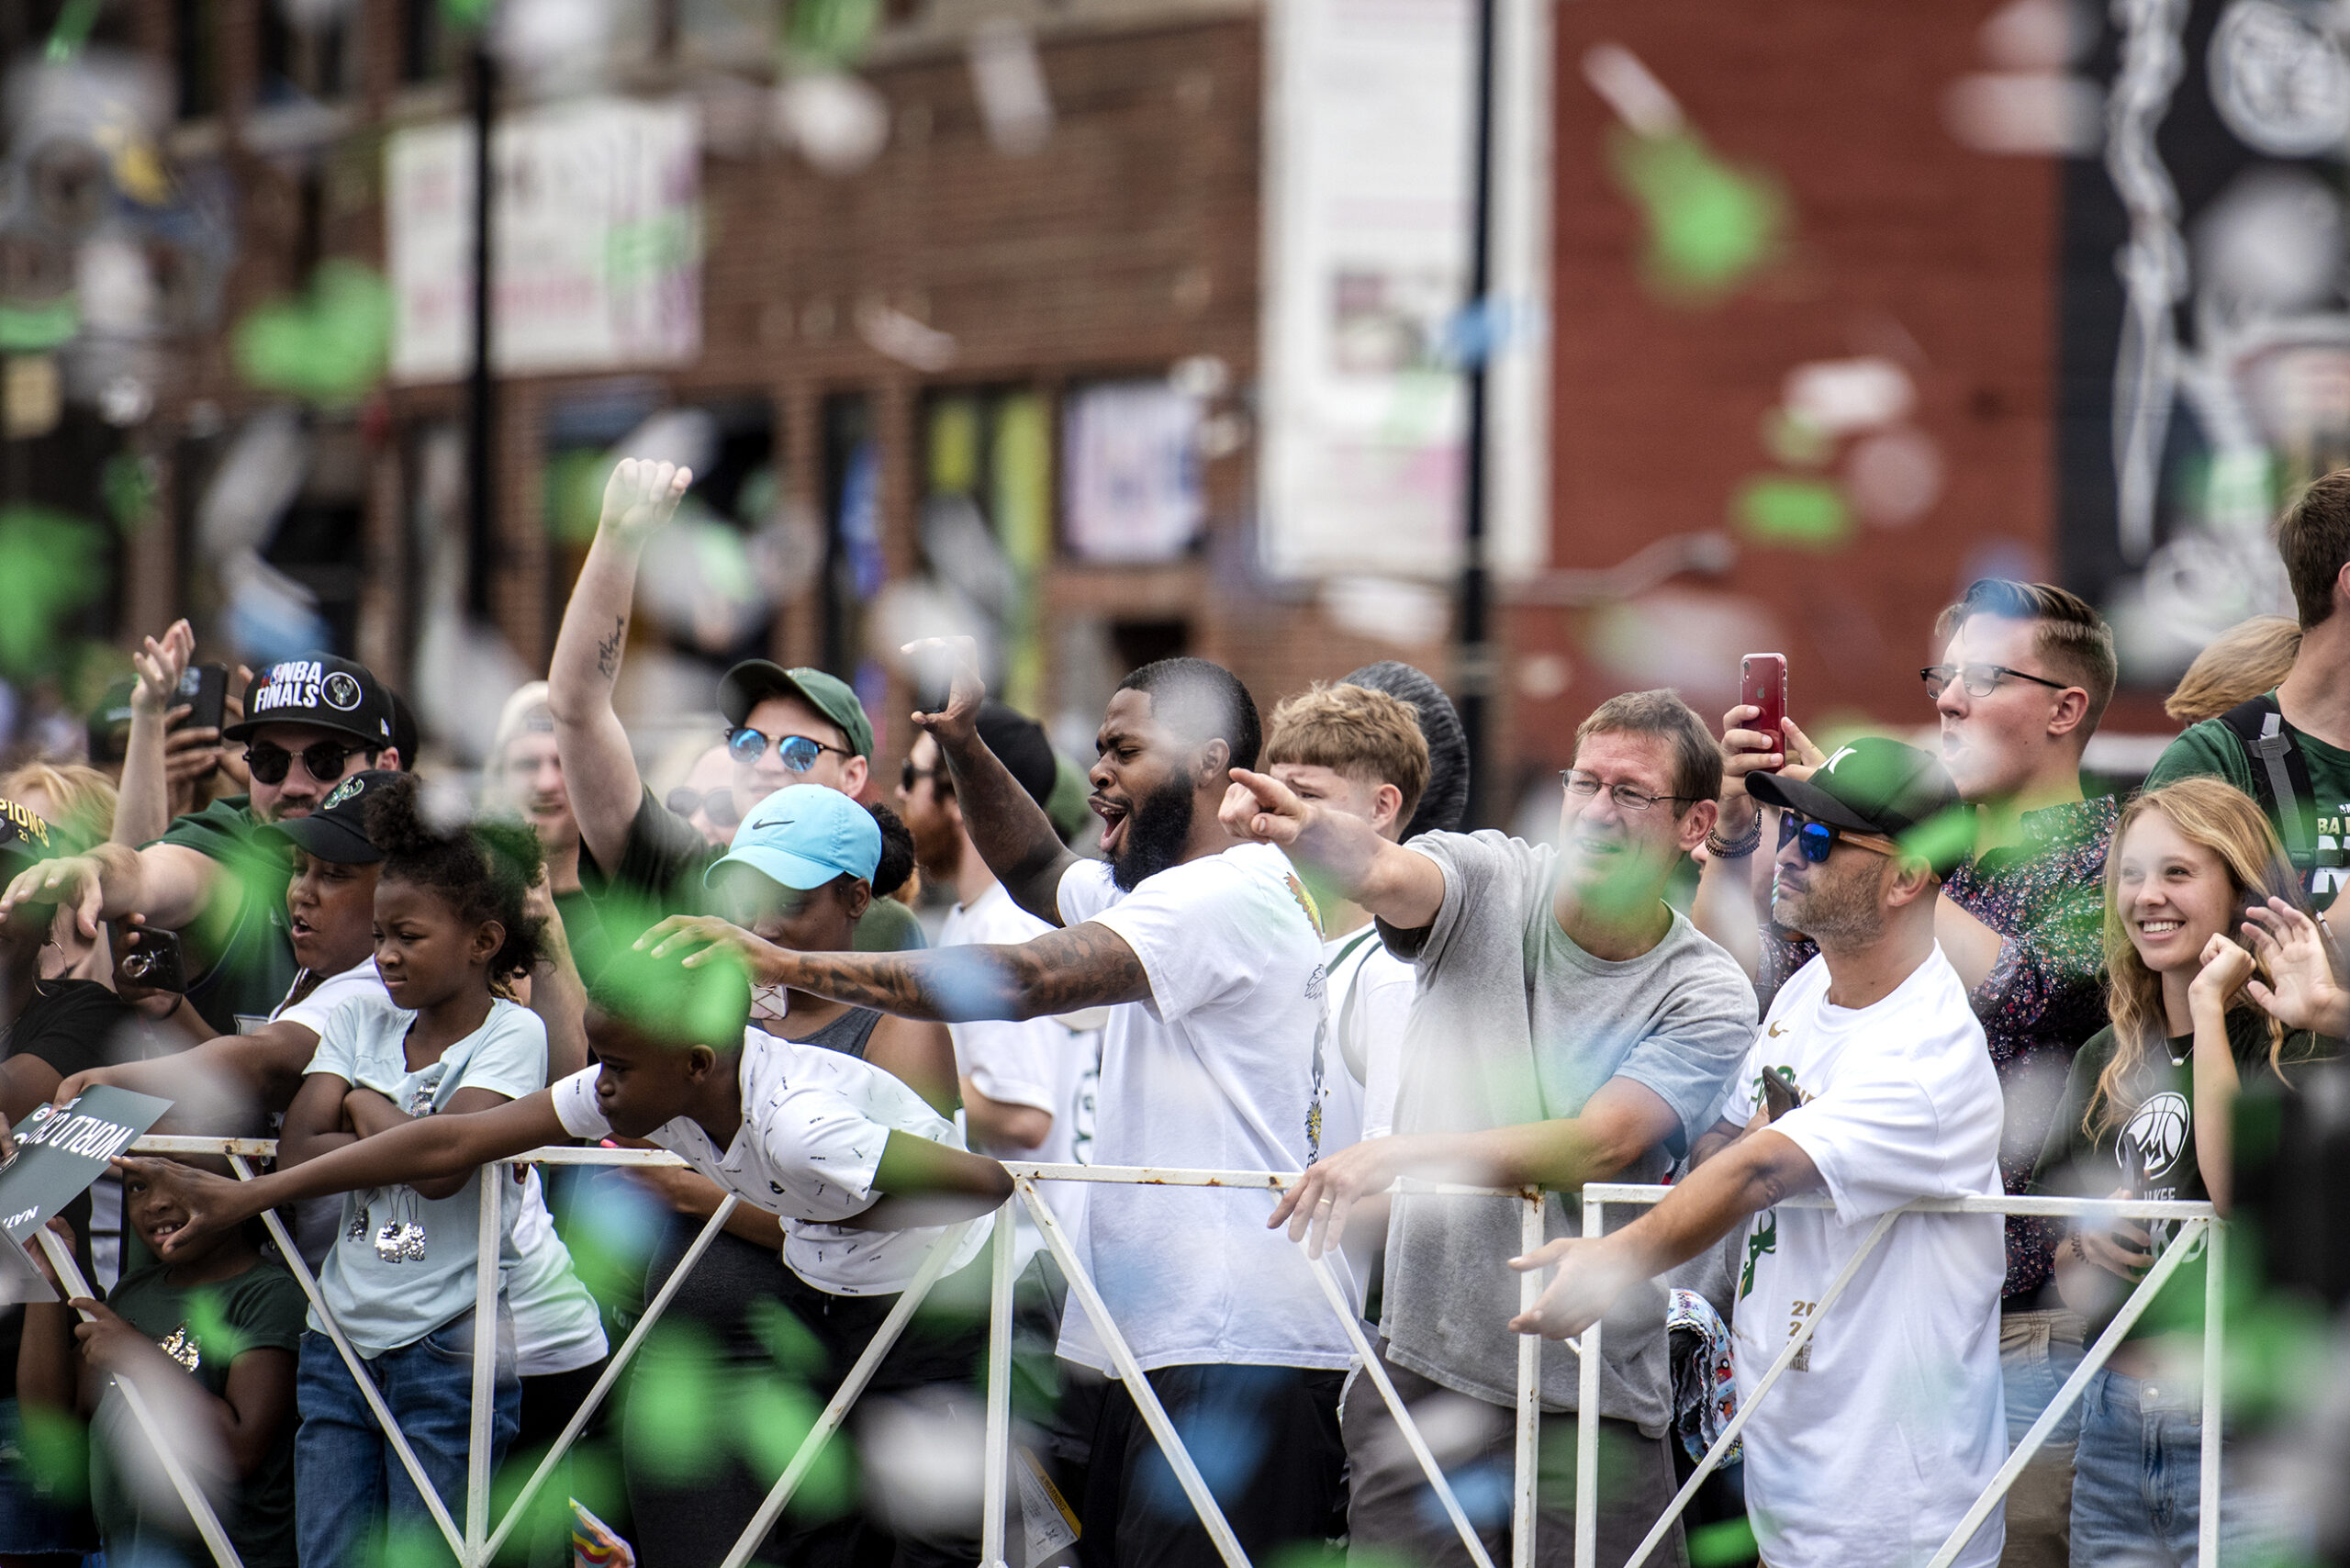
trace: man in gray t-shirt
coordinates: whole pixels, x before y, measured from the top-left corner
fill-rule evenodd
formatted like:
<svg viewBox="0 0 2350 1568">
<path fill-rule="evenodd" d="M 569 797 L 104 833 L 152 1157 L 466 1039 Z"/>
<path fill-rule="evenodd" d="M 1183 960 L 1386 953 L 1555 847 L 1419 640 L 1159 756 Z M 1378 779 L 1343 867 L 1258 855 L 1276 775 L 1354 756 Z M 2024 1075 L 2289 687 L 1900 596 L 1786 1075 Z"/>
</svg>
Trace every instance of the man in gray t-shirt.
<svg viewBox="0 0 2350 1568">
<path fill-rule="evenodd" d="M 1704 722 L 1669 690 L 1615 698 L 1578 729 L 1574 767 L 1565 772 L 1559 850 L 1492 833 L 1426 834 L 1397 846 L 1254 774 L 1238 774 L 1223 818 L 1236 834 L 1280 845 L 1303 867 L 1378 915 L 1390 949 L 1416 962 L 1419 986 L 1406 1029 L 1394 1136 L 1364 1141 L 1310 1166 L 1272 1215 L 1316 1249 L 1336 1245 L 1352 1204 L 1404 1176 L 1571 1193 L 1589 1180 L 1657 1181 L 1714 1118 L 1755 1033 L 1755 994 L 1737 963 L 1662 900 L 1667 879 L 1710 827 L 1721 761 Z M 1517 1278 L 1505 1260 L 1522 1251 L 1516 1201 L 1426 1194 L 1398 1197 L 1391 1222 L 1379 1352 L 1406 1400 L 1466 1394 L 1483 1426 L 1482 1458 L 1507 1484 L 1516 1383 Z M 1601 1373 L 1602 1426 L 1609 1447 L 1634 1462 L 1603 1482 L 1598 1555 L 1602 1564 L 1624 1561 L 1673 1495 L 1663 1289 L 1651 1283 L 1610 1314 Z M 1350 1539 L 1428 1564 L 1468 1561 L 1373 1388 L 1356 1383 L 1341 1414 L 1351 1472 Z M 1572 1480 L 1544 1484 L 1537 1545 L 1544 1563 L 1572 1560 Z M 1575 1409 L 1578 1370 L 1571 1349 L 1545 1356 L 1541 1402 L 1551 1414 Z M 1552 1195 L 1546 1205 L 1546 1237 L 1579 1235 L 1580 1205 Z M 1507 1548 L 1505 1519 L 1488 1535 L 1496 1561 Z"/>
</svg>

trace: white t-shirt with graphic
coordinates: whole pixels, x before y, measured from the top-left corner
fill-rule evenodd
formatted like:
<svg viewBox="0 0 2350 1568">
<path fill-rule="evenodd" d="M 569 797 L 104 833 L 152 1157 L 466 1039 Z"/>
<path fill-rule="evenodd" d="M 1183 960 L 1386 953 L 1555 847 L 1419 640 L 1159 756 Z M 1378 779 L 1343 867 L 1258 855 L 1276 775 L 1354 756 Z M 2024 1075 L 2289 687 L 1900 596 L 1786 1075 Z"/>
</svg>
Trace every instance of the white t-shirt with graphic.
<svg viewBox="0 0 2350 1568">
<path fill-rule="evenodd" d="M 1034 1149 L 1010 1152 L 1010 1157 L 1044 1163 L 1077 1163 L 1081 1100 L 1090 1097 L 1099 1071 L 1102 1031 L 1092 1020 L 1046 1016 L 1024 1021 L 978 1020 L 950 1025 L 958 1070 L 989 1100 L 1042 1109 L 1054 1118 L 1046 1138 Z M 1019 906 L 1000 882 L 966 905 L 958 905 L 946 915 L 936 944 L 941 949 L 965 945 L 1020 945 L 1047 934 L 1054 928 Z M 1045 1198 L 1072 1235 L 1080 1233 L 1087 1184 L 1061 1182 L 1044 1185 Z M 1016 1261 L 1022 1267 L 1043 1244 L 1024 1206 L 1019 1208 L 1020 1234 Z"/>
<path fill-rule="evenodd" d="M 1057 890 L 1059 912 L 1069 925 L 1093 920 L 1119 935 L 1138 957 L 1149 980 L 1150 999 L 1113 1008 L 1103 1041 L 1094 1164 L 1297 1172 L 1327 1151 L 1315 1070 L 1345 1071 L 1326 1050 L 1322 942 L 1305 893 L 1278 849 L 1249 844 L 1169 868 L 1121 892 L 1106 862 L 1080 861 L 1069 868 Z M 1342 1370 L 1352 1361 L 1348 1342 L 1294 1244 L 1265 1226 L 1275 1197 L 1270 1191 L 1100 1184 L 1087 1197 L 1086 1234 L 1091 1271 L 1112 1316 L 1144 1368 L 1225 1362 Z M 1111 1363 L 1083 1313 L 1066 1315 L 1059 1354 L 1105 1371 Z"/>
<path fill-rule="evenodd" d="M 1755 1409 L 1746 1434 L 1746 1492 L 1762 1556 L 1775 1568 L 1922 1568 L 2004 1462 L 2008 1450 L 1998 1351 L 1998 1299 L 2006 1265 L 1999 1215 L 1932 1214 L 1900 1216 L 1821 1321 L 1807 1347 Z M 1761 1105 L 1763 1072 L 1790 1079 L 1798 1103 L 1772 1125 L 1817 1166 L 1835 1209 L 1772 1208 L 1751 1220 L 1731 1327 L 1741 1405 L 1880 1216 L 1915 1199 L 1999 1195 L 1997 1161 L 2003 1119 L 2000 1089 L 1964 983 L 1938 946 L 1890 995 L 1862 1010 L 1830 1004 L 1826 961 L 1814 958 L 1778 991 L 1741 1072 L 1740 1120 Z M 1989 1568 L 2002 1555 L 2003 1515 L 1996 1509 L 1958 1557 L 1954 1568 Z"/>
<path fill-rule="evenodd" d="M 1389 952 L 1371 924 L 1326 943 L 1331 1037 L 1345 1072 L 1325 1076 L 1341 1085 L 1332 1095 L 1350 1095 L 1359 1103 L 1353 1113 L 1361 1138 L 1393 1134 L 1404 1031 L 1417 982 L 1413 965 Z M 1335 1107 L 1326 1112 L 1326 1128 L 1339 1113 Z"/>
<path fill-rule="evenodd" d="M 649 1135 L 648 1141 L 684 1159 L 693 1169 L 748 1203 L 782 1217 L 783 1260 L 800 1276 L 823 1292 L 846 1296 L 890 1294 L 905 1290 L 944 1227 L 885 1230 L 849 1229 L 837 1223 L 863 1213 L 879 1195 L 872 1186 L 890 1132 L 899 1131 L 957 1149 L 964 1148 L 959 1131 L 901 1081 L 859 1058 L 776 1036 L 754 1026 L 747 1028 L 738 1073 L 744 1122 L 723 1151 L 691 1117 L 675 1118 Z M 553 1105 L 566 1132 L 588 1141 L 613 1136 L 596 1099 L 599 1068 L 589 1067 L 553 1086 Z M 971 1226 L 949 1267 L 958 1269 L 987 1244 L 989 1226 Z"/>
</svg>

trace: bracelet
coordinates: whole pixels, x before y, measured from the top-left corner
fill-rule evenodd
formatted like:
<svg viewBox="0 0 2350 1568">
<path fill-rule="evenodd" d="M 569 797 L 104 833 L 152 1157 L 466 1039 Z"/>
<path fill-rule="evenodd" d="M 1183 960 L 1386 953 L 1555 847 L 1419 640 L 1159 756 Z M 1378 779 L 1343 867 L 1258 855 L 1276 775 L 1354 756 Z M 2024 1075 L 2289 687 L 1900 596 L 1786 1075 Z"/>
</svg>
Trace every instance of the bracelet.
<svg viewBox="0 0 2350 1568">
<path fill-rule="evenodd" d="M 1752 855 L 1759 846 L 1762 830 L 1761 813 L 1758 810 L 1749 831 L 1733 843 L 1721 840 L 1715 829 L 1709 828 L 1705 841 L 1709 857 L 1719 858 L 1740 858 Z"/>
</svg>

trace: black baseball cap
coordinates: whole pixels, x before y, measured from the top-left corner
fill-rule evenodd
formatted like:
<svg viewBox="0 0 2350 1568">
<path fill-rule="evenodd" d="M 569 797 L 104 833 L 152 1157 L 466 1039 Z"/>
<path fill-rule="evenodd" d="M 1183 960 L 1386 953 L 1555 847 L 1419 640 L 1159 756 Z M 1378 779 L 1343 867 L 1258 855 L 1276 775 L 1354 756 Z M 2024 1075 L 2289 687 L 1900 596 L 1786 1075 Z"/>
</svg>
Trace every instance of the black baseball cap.
<svg viewBox="0 0 2350 1568">
<path fill-rule="evenodd" d="M 309 814 L 268 824 L 315 858 L 347 865 L 376 864 L 385 858 L 368 836 L 365 819 L 368 802 L 386 782 L 400 776 L 392 770 L 368 769 L 351 775 L 337 785 Z"/>
<path fill-rule="evenodd" d="M 397 744 L 396 709 L 387 689 L 359 663 L 319 651 L 266 665 L 255 674 L 245 693 L 243 719 L 224 728 L 224 739 L 249 740 L 259 728 L 272 724 L 307 725 L 343 734 L 375 748 Z"/>
<path fill-rule="evenodd" d="M 1839 746 L 1807 779 L 1758 770 L 1747 776 L 1747 791 L 1756 800 L 1842 829 L 1891 838 L 1942 872 L 1958 864 L 1971 845 L 1971 825 L 1950 775 L 1939 758 L 1917 747 L 1884 737 L 1863 736 Z"/>
<path fill-rule="evenodd" d="M 1055 754 L 1040 723 L 992 697 L 984 702 L 975 719 L 976 731 L 983 744 L 1002 764 L 1031 799 L 1042 809 L 1052 798 L 1058 773 Z"/>
<path fill-rule="evenodd" d="M 755 659 L 739 662 L 721 678 L 718 692 L 719 708 L 730 726 L 742 726 L 759 701 L 770 696 L 788 696 L 804 701 L 837 726 L 847 738 L 850 749 L 870 761 L 875 745 L 872 727 L 860 701 L 847 684 L 822 670 L 807 666 L 787 669 L 768 660 Z"/>
<path fill-rule="evenodd" d="M 52 855 L 50 827 L 41 816 L 13 800 L 0 799 L 0 874 L 11 878 L 17 873 Z"/>
</svg>

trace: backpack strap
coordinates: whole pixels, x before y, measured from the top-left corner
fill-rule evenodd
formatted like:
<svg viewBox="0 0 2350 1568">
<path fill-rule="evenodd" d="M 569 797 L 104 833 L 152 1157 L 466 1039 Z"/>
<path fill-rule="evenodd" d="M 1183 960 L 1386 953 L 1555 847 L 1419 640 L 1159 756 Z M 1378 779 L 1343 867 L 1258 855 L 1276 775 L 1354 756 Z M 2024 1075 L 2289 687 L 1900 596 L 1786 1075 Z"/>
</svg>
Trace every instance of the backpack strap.
<svg viewBox="0 0 2350 1568">
<path fill-rule="evenodd" d="M 2235 735 L 2246 753 L 2259 804 L 2278 828 L 2291 863 L 2301 875 L 2306 888 L 2320 859 L 2313 831 L 2314 787 L 2294 730 L 2284 720 L 2273 693 L 2248 700 L 2222 716 L 2222 722 Z M 2330 862 L 2338 857 L 2338 852 L 2322 857 Z"/>
</svg>

